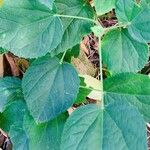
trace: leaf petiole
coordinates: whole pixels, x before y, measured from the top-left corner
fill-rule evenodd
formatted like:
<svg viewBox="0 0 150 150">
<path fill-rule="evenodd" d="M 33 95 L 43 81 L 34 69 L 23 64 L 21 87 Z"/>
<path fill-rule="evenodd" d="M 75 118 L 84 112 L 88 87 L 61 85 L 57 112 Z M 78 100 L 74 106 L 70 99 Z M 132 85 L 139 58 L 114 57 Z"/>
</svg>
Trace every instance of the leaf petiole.
<svg viewBox="0 0 150 150">
<path fill-rule="evenodd" d="M 63 54 L 60 61 L 60 64 L 62 64 L 64 59 L 67 52 L 67 49 Z"/>
</svg>

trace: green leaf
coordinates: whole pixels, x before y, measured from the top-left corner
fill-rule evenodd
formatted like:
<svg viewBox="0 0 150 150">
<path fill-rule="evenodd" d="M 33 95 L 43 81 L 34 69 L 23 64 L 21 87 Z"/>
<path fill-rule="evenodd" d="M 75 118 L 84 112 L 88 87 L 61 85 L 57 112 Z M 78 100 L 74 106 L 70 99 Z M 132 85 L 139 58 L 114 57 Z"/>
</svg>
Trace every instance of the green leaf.
<svg viewBox="0 0 150 150">
<path fill-rule="evenodd" d="M 71 63 L 71 61 L 72 57 L 77 58 L 79 56 L 80 50 L 80 44 L 77 44 L 77 45 L 68 50 L 67 51 L 67 52 L 64 59 L 65 61 Z"/>
<path fill-rule="evenodd" d="M 135 0 L 117 0 L 116 5 L 116 14 L 119 21 L 119 22 L 123 23 L 127 23 L 132 21 L 138 14 L 141 10 L 140 4 L 139 6 Z"/>
<path fill-rule="evenodd" d="M 150 0 L 145 0 L 147 3 L 150 3 Z M 144 0 L 140 0 L 143 1 L 144 1 Z"/>
<path fill-rule="evenodd" d="M 94 0 L 94 5 L 96 9 L 96 11 L 99 16 L 104 14 L 110 11 L 114 8 L 115 8 L 115 4 L 116 0 L 100 0 L 102 1 L 98 0 Z"/>
<path fill-rule="evenodd" d="M 130 105 L 126 102 L 118 102 L 116 103 L 112 103 L 110 104 L 103 110 L 99 107 L 95 105 L 89 105 L 82 107 L 81 107 L 73 112 L 73 113 L 67 121 L 65 125 L 62 137 L 61 150 L 70 150 L 68 149 L 77 150 L 92 150 L 90 149 L 97 150 L 122 150 L 120 149 L 128 150 L 132 150 L 134 149 L 139 150 L 143 150 L 147 148 L 145 123 L 141 116 L 135 107 L 134 107 Z"/>
<path fill-rule="evenodd" d="M 50 150 L 48 149 L 55 150 L 60 150 L 60 143 L 62 131 L 67 118 L 68 118 L 68 113 L 63 113 L 65 114 L 62 114 L 53 120 L 50 121 L 45 123 L 40 124 L 36 124 L 31 116 L 26 114 L 24 118 L 24 121 L 23 126 L 13 125 L 11 126 L 9 134 L 13 143 L 13 148 L 16 150 L 35 150 L 39 149 Z"/>
<path fill-rule="evenodd" d="M 38 124 L 36 124 L 32 118 L 33 117 L 27 116 L 25 117 L 24 124 L 24 129 L 27 133 L 29 142 L 29 149 L 32 150 L 43 150 L 41 149 L 48 150 L 60 150 L 61 135 L 64 127 L 64 125 L 69 114 L 65 113 L 63 114 L 62 114 L 56 118 L 46 123 Z M 17 137 L 16 138 L 17 140 Z"/>
<path fill-rule="evenodd" d="M 73 58 L 77 58 L 79 56 L 80 52 L 80 44 L 78 44 L 76 45 L 70 49 L 68 49 L 65 53 L 64 61 L 70 63 L 71 63 L 71 62 Z M 63 57 L 64 53 L 64 52 L 61 53 L 56 56 L 60 59 Z M 52 52 L 50 55 L 52 57 L 54 57 Z"/>
<path fill-rule="evenodd" d="M 125 0 L 127 1 L 122 0 L 118 0 L 116 4 L 116 14 L 118 18 L 118 20 L 122 23 L 128 23 L 129 27 L 128 28 L 130 34 L 134 39 L 139 41 L 140 42 L 145 42 L 143 43 L 150 42 L 150 38 L 149 34 L 150 30 L 149 31 L 150 19 L 150 10 L 147 3 L 149 3 L 149 1 L 141 1 L 141 3 L 139 4 L 134 0 Z"/>
<path fill-rule="evenodd" d="M 25 133 L 22 129 L 23 125 L 23 122 L 24 116 L 27 110 L 26 105 L 23 99 L 16 99 L 16 100 L 7 104 L 6 108 L 3 113 L 0 114 L 0 128 L 1 128 L 6 132 L 8 133 L 11 139 L 11 141 L 13 144 L 13 148 L 16 150 L 28 150 L 28 143 L 26 139 L 27 135 Z"/>
<path fill-rule="evenodd" d="M 76 104 L 80 104 L 86 101 L 87 94 L 88 95 L 91 91 L 91 89 L 86 88 L 86 83 L 84 82 L 84 78 L 82 77 L 80 77 L 80 86 L 78 94 L 75 102 Z"/>
<path fill-rule="evenodd" d="M 45 56 L 34 61 L 29 68 L 25 74 L 23 78 L 23 84 L 22 84 L 24 96 L 29 110 L 34 119 L 38 122 L 43 122 L 48 121 L 56 117 L 61 113 L 64 112 L 73 104 L 78 92 L 79 88 L 79 80 L 78 75 L 76 71 L 73 67 L 73 66 L 67 63 L 63 63 L 61 64 L 58 58 L 50 58 L 49 56 Z"/>
<path fill-rule="evenodd" d="M 119 74 L 113 77 L 107 78 L 109 79 L 104 80 L 105 101 L 105 103 L 106 105 L 113 101 L 127 101 L 138 108 L 142 115 L 145 117 L 146 121 L 150 121 L 150 83 L 150 79 L 148 76 L 137 74 L 127 73 L 123 73 L 125 74 Z"/>
<path fill-rule="evenodd" d="M 95 150 L 99 150 L 101 146 L 101 140 L 100 133 L 102 133 L 101 125 L 102 123 L 102 112 L 98 106 L 94 105 L 86 105 L 88 106 L 80 107 L 71 114 L 65 125 L 64 130 L 62 135 L 61 150 L 70 150 L 68 149 L 77 150 L 83 150 L 83 149 L 87 150 L 91 150 L 91 149 Z"/>
<path fill-rule="evenodd" d="M 150 2 L 150 0 L 141 0 L 141 2 L 140 3 L 143 8 L 147 8 L 149 6 Z"/>
<path fill-rule="evenodd" d="M 100 37 L 100 39 L 103 35 L 105 31 L 105 27 L 104 29 L 101 25 L 98 25 L 93 27 L 90 29 L 94 32 L 95 36 Z"/>
<path fill-rule="evenodd" d="M 132 21 L 131 24 L 128 28 L 128 30 L 131 36 L 135 39 L 141 42 L 147 43 L 145 42 L 150 42 L 150 27 L 149 29 L 150 23 L 150 9 L 148 8 L 143 9 Z"/>
<path fill-rule="evenodd" d="M 13 132 L 14 134 L 12 134 L 12 127 L 13 125 L 16 129 L 16 126 L 19 130 L 21 128 L 23 124 L 23 120 L 25 112 L 27 111 L 25 103 L 23 97 L 21 87 L 21 80 L 17 79 L 19 78 L 11 77 L 0 78 L 0 91 L 1 101 L 1 105 L 4 105 L 2 110 L 4 111 L 1 113 L 0 114 L 0 128 L 2 128 L 5 132 L 9 132 L 9 136 L 13 137 L 15 133 L 16 135 L 17 133 Z M 16 150 L 21 150 L 22 145 L 24 142 L 25 141 L 20 141 L 21 140 L 21 136 L 18 134 L 19 139 L 19 142 L 15 140 L 11 139 L 13 144 L 13 148 Z M 19 145 L 18 147 L 14 146 L 16 145 L 17 142 Z M 26 150 L 28 149 L 23 149 L 22 147 L 22 150 Z M 27 148 L 27 145 L 26 146 Z"/>
<path fill-rule="evenodd" d="M 22 1 L 18 0 L 5 0 L 3 7 L 0 10 L 0 26 L 2 27 L 0 30 L 0 46 L 4 48 L 8 49 L 17 56 L 29 58 L 33 58 L 45 55 L 48 52 L 56 48 L 57 46 L 61 41 L 63 32 L 61 20 L 56 16 L 54 16 L 54 12 L 53 12 L 49 9 L 40 3 L 36 1 L 32 1 L 26 0 Z"/>
<path fill-rule="evenodd" d="M 109 32 L 105 35 L 102 41 L 102 53 L 104 64 L 106 64 L 111 73 L 116 74 L 114 73 L 129 72 L 136 72 L 143 68 L 146 63 L 148 59 L 148 50 L 149 52 L 148 46 L 147 44 L 139 42 L 133 39 L 128 32 L 127 29 L 117 29 Z"/>
<path fill-rule="evenodd" d="M 13 144 L 13 148 L 16 150 L 29 150 L 29 141 L 28 136 L 25 131 L 24 132 L 22 125 L 21 127 L 17 125 L 12 125 L 10 129 L 9 134 L 11 140 Z"/>
<path fill-rule="evenodd" d="M 5 110 L 5 106 L 6 106 L 8 102 L 15 100 L 21 95 L 21 80 L 17 78 L 13 77 L 7 77 L 3 78 L 0 78 L 0 98 L 1 96 L 0 105 L 0 112 L 4 111 Z"/>
<path fill-rule="evenodd" d="M 0 49 L 0 54 L 3 54 L 7 52 L 7 50 L 2 48 L 1 46 Z"/>
<path fill-rule="evenodd" d="M 52 9 L 52 8 L 54 1 L 55 0 L 40 0 L 38 1 L 47 7 L 51 9 Z"/>
<path fill-rule="evenodd" d="M 53 56 L 65 51 L 80 43 L 81 39 L 82 41 L 83 36 L 91 32 L 91 29 L 90 29 L 93 25 L 94 24 L 93 22 L 81 19 L 73 18 L 74 17 L 69 18 L 61 17 L 64 29 L 62 41 L 61 42 L 53 52 L 51 53 Z M 87 18 L 93 19 L 94 14 L 93 10 L 89 4 L 83 0 L 62 0 L 55 0 L 56 5 L 57 9 L 57 13 L 63 15 Z"/>
<path fill-rule="evenodd" d="M 0 112 L 0 129 L 1 127 L 4 131 L 9 132 L 12 125 L 16 125 L 20 127 L 23 125 L 23 121 L 24 115 L 26 111 L 26 107 L 25 103 L 22 99 L 18 99 L 14 101 L 9 103 L 9 105 L 8 103 L 5 109 L 1 114 Z"/>
</svg>

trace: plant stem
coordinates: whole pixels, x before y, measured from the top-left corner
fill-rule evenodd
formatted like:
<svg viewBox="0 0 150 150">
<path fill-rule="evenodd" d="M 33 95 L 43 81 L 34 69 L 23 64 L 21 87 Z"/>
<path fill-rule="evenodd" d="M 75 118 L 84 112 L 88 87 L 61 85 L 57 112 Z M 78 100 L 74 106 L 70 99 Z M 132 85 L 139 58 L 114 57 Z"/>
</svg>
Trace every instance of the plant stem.
<svg viewBox="0 0 150 150">
<path fill-rule="evenodd" d="M 92 22 L 96 24 L 97 24 L 97 21 L 96 21 L 92 19 L 79 16 L 74 16 L 68 15 L 54 14 L 54 16 L 68 18 L 70 18 L 83 20 Z"/>
<path fill-rule="evenodd" d="M 65 56 L 67 52 L 67 49 L 63 54 L 60 61 L 60 64 L 62 64 Z"/>
<path fill-rule="evenodd" d="M 103 69 L 102 62 L 102 58 L 101 45 L 101 37 L 99 37 L 99 50 L 100 64 L 100 77 L 102 88 L 101 86 L 102 91 L 101 104 L 101 108 L 104 109 L 104 96 L 103 83 L 103 71 L 102 67 Z"/>
</svg>

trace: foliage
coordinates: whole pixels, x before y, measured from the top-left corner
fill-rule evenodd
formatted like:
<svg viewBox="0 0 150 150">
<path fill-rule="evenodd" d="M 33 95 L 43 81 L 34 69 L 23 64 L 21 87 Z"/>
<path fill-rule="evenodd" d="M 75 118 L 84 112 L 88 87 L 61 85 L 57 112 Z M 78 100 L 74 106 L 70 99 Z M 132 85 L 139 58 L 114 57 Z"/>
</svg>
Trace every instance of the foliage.
<svg viewBox="0 0 150 150">
<path fill-rule="evenodd" d="M 17 56 L 34 60 L 24 75 L 22 80 L 15 77 L 8 77 L 0 78 L 0 128 L 9 133 L 15 150 L 71 150 L 69 149 L 78 150 L 147 150 L 146 133 L 146 121 L 150 121 L 150 80 L 148 76 L 136 74 L 139 69 L 140 71 L 148 59 L 149 51 L 148 43 L 150 42 L 150 15 L 149 0 L 143 0 L 139 1 L 131 0 L 94 0 L 94 7 L 86 0 L 12 0 L 5 0 L 0 3 L 0 45 L 2 53 L 8 50 Z M 101 81 L 102 85 L 98 89 L 86 82 L 87 76 L 83 75 L 79 76 L 76 70 L 70 62 L 70 56 L 78 56 L 78 47 L 83 37 L 93 31 L 99 39 L 99 50 L 101 65 Z M 84 102 L 85 98 L 93 89 L 101 92 L 100 101 L 95 104 L 86 105 L 78 108 L 69 116 L 67 110 L 74 104 Z M 111 27 L 105 28 L 98 23 L 98 18 L 114 8 L 119 23 Z M 102 62 L 107 66 L 110 76 L 103 81 L 102 74 Z M 95 82 L 90 77 L 87 81 Z"/>
</svg>

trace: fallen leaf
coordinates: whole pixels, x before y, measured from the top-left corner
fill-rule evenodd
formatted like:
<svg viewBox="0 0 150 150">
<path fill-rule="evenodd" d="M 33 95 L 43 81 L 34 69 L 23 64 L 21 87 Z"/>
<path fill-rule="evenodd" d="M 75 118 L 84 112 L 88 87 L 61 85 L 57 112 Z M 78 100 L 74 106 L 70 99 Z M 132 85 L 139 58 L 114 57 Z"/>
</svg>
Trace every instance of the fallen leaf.
<svg viewBox="0 0 150 150">
<path fill-rule="evenodd" d="M 93 67 L 92 63 L 89 61 L 86 55 L 82 49 L 80 50 L 80 54 L 78 58 L 76 58 L 72 57 L 71 63 L 74 65 L 77 70 L 79 74 L 85 74 L 89 75 L 93 77 L 96 75 L 97 69 Z"/>
</svg>

